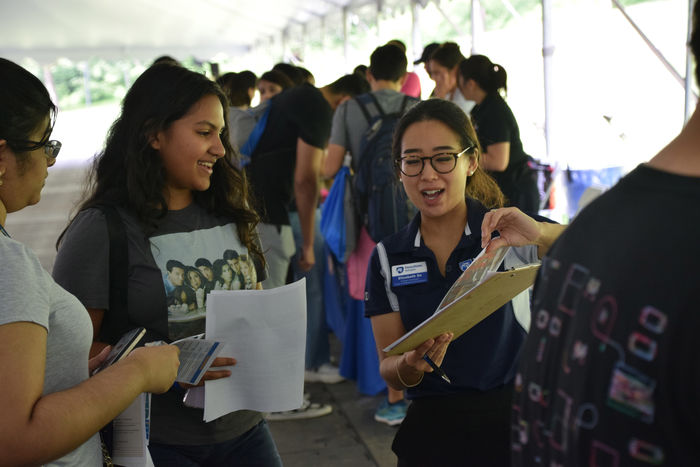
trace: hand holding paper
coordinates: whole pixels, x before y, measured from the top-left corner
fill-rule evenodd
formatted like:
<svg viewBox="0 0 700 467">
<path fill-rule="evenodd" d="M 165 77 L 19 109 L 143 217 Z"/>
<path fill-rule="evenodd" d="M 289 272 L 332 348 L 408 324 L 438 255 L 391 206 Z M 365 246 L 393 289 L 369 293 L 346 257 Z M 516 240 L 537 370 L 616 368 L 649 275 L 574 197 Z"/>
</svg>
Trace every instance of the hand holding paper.
<svg viewBox="0 0 700 467">
<path fill-rule="evenodd" d="M 482 246 L 489 253 L 499 248 L 507 246 L 522 246 L 530 244 L 536 244 L 541 236 L 541 228 L 538 222 L 518 209 L 513 207 L 492 210 L 486 213 L 482 222 L 481 228 Z M 498 231 L 499 237 L 491 239 L 491 235 L 494 231 Z"/>
<path fill-rule="evenodd" d="M 508 271 L 496 272 L 510 248 L 503 248 L 489 251 L 484 250 L 455 282 L 443 299 L 434 314 L 384 349 L 388 355 L 397 355 L 414 349 L 426 341 L 447 332 L 453 333 L 456 338 L 483 320 L 533 283 L 539 265 L 530 265 Z"/>
</svg>

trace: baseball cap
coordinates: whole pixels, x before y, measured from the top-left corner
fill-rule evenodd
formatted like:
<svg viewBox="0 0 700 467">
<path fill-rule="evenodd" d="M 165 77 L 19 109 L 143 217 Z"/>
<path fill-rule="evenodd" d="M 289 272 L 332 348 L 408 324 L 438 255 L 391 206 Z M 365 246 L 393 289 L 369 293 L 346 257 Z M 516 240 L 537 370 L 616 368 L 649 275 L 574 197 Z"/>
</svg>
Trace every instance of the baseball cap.
<svg viewBox="0 0 700 467">
<path fill-rule="evenodd" d="M 421 57 L 418 60 L 414 61 L 414 65 L 421 63 L 427 62 L 432 54 L 440 45 L 439 43 L 430 43 L 424 47 Z"/>
</svg>

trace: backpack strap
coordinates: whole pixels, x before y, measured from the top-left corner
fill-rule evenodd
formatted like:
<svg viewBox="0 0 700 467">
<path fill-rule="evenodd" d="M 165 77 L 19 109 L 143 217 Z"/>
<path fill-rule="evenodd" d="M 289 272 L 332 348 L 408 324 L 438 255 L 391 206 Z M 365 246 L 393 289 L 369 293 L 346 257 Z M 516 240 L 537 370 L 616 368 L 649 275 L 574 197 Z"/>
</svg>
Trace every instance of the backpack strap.
<svg viewBox="0 0 700 467">
<path fill-rule="evenodd" d="M 110 344 L 114 344 L 122 334 L 129 329 L 130 323 L 128 318 L 127 297 L 128 263 L 128 246 L 125 225 L 115 206 L 107 204 L 103 204 L 94 206 L 104 214 L 108 229 L 109 247 L 109 278 L 110 282 L 109 293 L 109 313 L 105 313 L 105 319 L 100 331 L 99 339 Z"/>
<path fill-rule="evenodd" d="M 266 127 L 270 111 L 272 105 L 268 104 L 262 115 L 251 132 L 251 133 L 246 141 L 239 150 L 244 157 L 241 162 L 241 166 L 244 166 L 248 164 L 263 134 Z"/>
<path fill-rule="evenodd" d="M 369 112 L 366 106 L 366 103 L 363 102 L 362 96 L 365 96 L 363 95 L 355 97 L 355 100 L 358 104 L 360 108 L 368 123 L 369 124 L 371 124 L 372 120 L 371 114 Z M 366 95 L 370 95 L 371 97 L 371 94 L 364 94 Z"/>
<path fill-rule="evenodd" d="M 384 111 L 380 105 L 379 102 L 374 94 L 370 93 L 368 93 L 369 98 L 372 100 L 378 111 L 380 117 L 384 117 L 386 115 Z"/>
<path fill-rule="evenodd" d="M 402 102 L 401 107 L 399 111 L 399 115 L 403 115 L 406 107 L 409 100 L 409 96 L 408 95 L 404 95 Z"/>
</svg>

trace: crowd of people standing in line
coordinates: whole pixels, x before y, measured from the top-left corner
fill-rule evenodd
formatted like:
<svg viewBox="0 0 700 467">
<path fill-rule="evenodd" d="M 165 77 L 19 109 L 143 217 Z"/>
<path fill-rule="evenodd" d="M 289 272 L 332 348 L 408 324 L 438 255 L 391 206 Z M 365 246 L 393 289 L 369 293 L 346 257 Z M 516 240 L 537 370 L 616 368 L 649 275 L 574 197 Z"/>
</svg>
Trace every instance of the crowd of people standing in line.
<svg viewBox="0 0 700 467">
<path fill-rule="evenodd" d="M 368 154 L 365 134 L 377 118 L 396 114 L 389 156 L 402 192 L 416 212 L 391 234 L 374 240 L 363 223 L 355 261 L 361 271 L 358 301 L 377 347 L 377 371 L 389 391 L 374 418 L 399 427 L 392 446 L 400 466 L 575 464 L 584 460 L 629 464 L 691 465 L 696 462 L 698 368 L 691 341 L 700 329 L 687 281 L 680 279 L 691 271 L 699 224 L 692 207 L 699 198 L 698 115 L 668 147 L 592 205 L 568 229 L 538 216 L 539 197 L 514 117 L 501 93 L 506 89 L 506 70 L 481 54 L 464 58 L 455 43 L 429 44 L 420 60 L 436 84 L 432 98 L 421 102 L 400 41 L 392 41 L 374 50 L 368 67 L 317 89 L 308 70 L 283 63 L 256 79 L 250 72 L 225 74 L 216 82 L 174 63 L 154 63 L 133 84 L 91 170 L 87 192 L 59 240 L 53 277 L 41 268 L 35 255 L 2 228 L 7 214 L 39 202 L 43 183 L 62 146 L 51 135 L 57 111 L 41 81 L 16 64 L 0 58 L 0 254 L 7 267 L 1 268 L 0 370 L 14 376 L 5 387 L 7 407 L 0 423 L 0 452 L 2 464 L 102 465 L 98 431 L 142 392 L 153 392 L 149 450 L 155 465 L 282 465 L 266 419 L 309 418 L 329 413 L 332 408 L 306 399 L 300 409 L 271 415 L 243 409 L 205 424 L 200 410 L 183 405 L 185 386 L 174 384 L 179 352 L 173 345 L 139 348 L 120 362 L 89 378 L 115 337 L 132 326 L 145 326 L 151 339 L 173 340 L 184 333 L 204 332 L 206 290 L 275 288 L 301 276 L 308 278 L 306 381 L 343 381 L 330 359 L 322 285 L 327 264 L 317 221 L 321 175 L 330 180 L 346 162 L 357 172 Z M 484 249 L 490 250 L 511 246 L 502 269 L 543 261 L 532 301 L 513 299 L 457 340 L 447 331 L 396 357 L 382 349 L 428 317 L 468 264 Z M 128 241 L 126 307 L 117 306 L 111 287 L 110 226 L 103 207 L 116 208 Z M 666 207 L 682 225 L 679 233 L 643 222 L 650 206 Z M 202 381 L 230 377 L 234 357 L 218 357 Z M 424 273 L 408 284 L 394 280 L 400 266 L 418 265 Z M 700 56 L 697 4 L 690 50 Z M 451 375 L 451 384 L 437 376 L 425 355 Z M 647 246 L 663 233 L 674 238 L 650 252 Z M 616 248 L 616 238 L 637 238 L 627 249 Z M 648 268 L 638 263 L 642 250 L 655 259 Z M 659 265 L 676 272 L 654 282 Z M 249 109 L 257 86 L 262 108 Z M 677 255 L 680 243 L 692 254 Z M 25 284 L 42 284 L 27 292 Z"/>
</svg>

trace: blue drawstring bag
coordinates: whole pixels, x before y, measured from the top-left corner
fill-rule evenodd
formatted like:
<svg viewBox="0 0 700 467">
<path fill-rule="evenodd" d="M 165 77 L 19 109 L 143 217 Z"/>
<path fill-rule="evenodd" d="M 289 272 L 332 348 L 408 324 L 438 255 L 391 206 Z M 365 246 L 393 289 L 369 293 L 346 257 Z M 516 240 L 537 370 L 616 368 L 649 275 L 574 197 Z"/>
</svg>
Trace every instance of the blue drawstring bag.
<svg viewBox="0 0 700 467">
<path fill-rule="evenodd" d="M 352 189 L 352 181 L 349 167 L 343 166 L 336 175 L 333 184 L 321 209 L 321 215 L 320 228 L 326 243 L 337 260 L 342 263 L 346 262 L 356 245 L 358 230 L 358 221 L 355 210 Z"/>
</svg>

